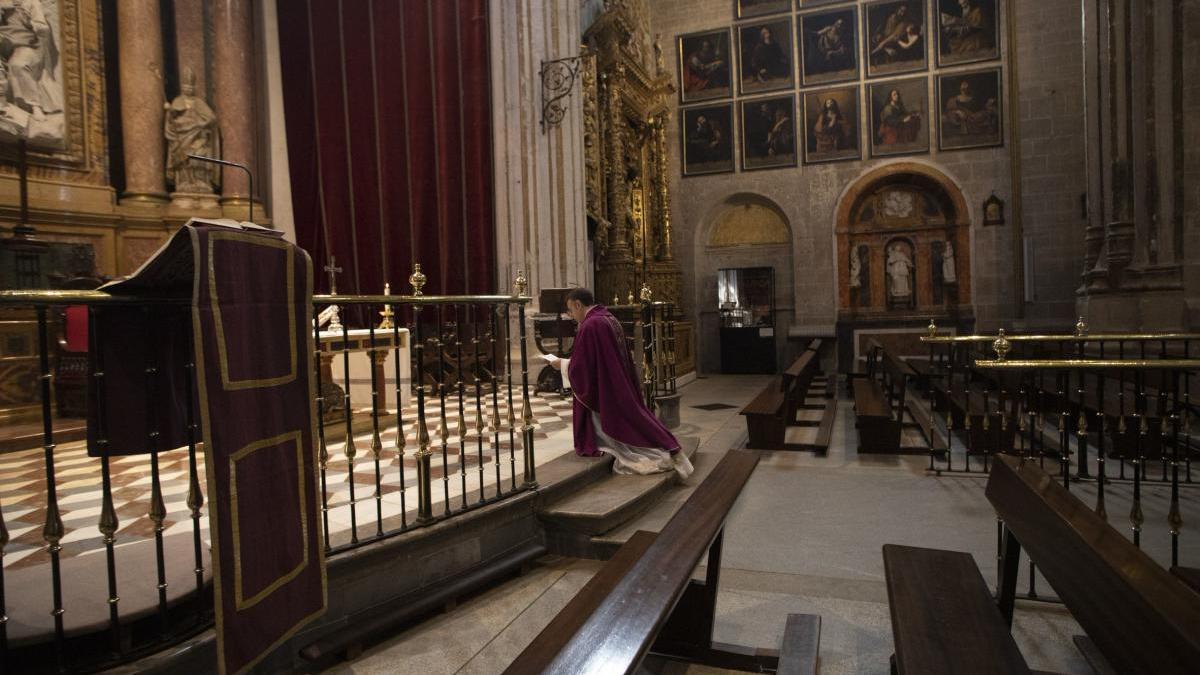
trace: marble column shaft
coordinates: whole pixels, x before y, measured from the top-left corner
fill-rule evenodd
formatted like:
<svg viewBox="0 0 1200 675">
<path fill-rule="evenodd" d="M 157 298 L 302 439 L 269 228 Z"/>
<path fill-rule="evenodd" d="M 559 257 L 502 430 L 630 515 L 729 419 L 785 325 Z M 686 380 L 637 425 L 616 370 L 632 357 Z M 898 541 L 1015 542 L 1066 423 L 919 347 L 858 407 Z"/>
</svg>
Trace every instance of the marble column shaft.
<svg viewBox="0 0 1200 675">
<path fill-rule="evenodd" d="M 214 37 L 213 48 L 213 103 L 220 122 L 223 159 L 247 165 L 257 175 L 255 163 L 255 72 L 251 23 L 252 6 L 250 0 L 212 0 L 211 7 Z M 222 203 L 241 203 L 250 197 L 247 177 L 244 172 L 233 168 L 225 168 L 222 183 Z"/>
<path fill-rule="evenodd" d="M 163 125 L 164 108 L 163 71 L 163 56 L 159 0 L 124 0 L 116 3 L 117 11 L 121 116 L 126 186 L 124 200 L 155 202 L 166 201 L 164 167 L 165 163 Z"/>
<path fill-rule="evenodd" d="M 196 96 L 208 100 L 206 57 L 206 43 L 204 13 L 205 0 L 174 0 L 174 15 L 176 46 L 180 82 L 185 71 L 190 68 L 195 76 Z"/>
</svg>

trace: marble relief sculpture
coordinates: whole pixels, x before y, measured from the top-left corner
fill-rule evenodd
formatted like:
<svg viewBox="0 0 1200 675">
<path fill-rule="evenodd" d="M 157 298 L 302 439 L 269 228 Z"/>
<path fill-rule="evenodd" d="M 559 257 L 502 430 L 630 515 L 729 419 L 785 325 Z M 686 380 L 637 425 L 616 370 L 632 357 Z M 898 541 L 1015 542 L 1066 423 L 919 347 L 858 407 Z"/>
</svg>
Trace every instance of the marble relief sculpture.
<svg viewBox="0 0 1200 675">
<path fill-rule="evenodd" d="M 188 154 L 220 157 L 219 126 L 217 116 L 210 106 L 201 98 L 195 96 L 195 75 L 190 68 L 184 71 L 181 81 L 180 94 L 172 101 L 165 104 L 164 133 L 167 145 L 166 177 L 178 193 L 212 194 L 215 185 L 219 183 L 219 167 L 213 164 L 189 160 Z"/>
<path fill-rule="evenodd" d="M 58 31 L 58 0 L 0 0 L 0 135 L 23 137 L 34 143 L 43 142 L 58 146 L 64 140 L 63 111 L 64 95 Z"/>
</svg>

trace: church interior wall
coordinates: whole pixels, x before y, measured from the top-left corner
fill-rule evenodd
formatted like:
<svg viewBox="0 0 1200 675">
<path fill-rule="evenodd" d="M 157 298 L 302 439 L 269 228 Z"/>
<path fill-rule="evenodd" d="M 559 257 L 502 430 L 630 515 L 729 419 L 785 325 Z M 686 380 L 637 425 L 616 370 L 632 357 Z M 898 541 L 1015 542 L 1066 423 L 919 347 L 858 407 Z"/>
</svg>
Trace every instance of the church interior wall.
<svg viewBox="0 0 1200 675">
<path fill-rule="evenodd" d="M 834 213 L 845 190 L 860 176 L 878 167 L 899 162 L 921 162 L 950 177 L 969 204 L 974 315 L 982 331 L 1013 324 L 1062 326 L 1073 322 L 1074 300 L 1082 264 L 1083 218 L 1080 205 L 1085 190 L 1080 9 L 1078 3 L 1046 3 L 1035 0 L 1013 0 L 1012 14 L 1001 10 L 1000 61 L 939 68 L 930 47 L 928 68 L 921 73 L 866 79 L 862 70 L 854 83 L 865 97 L 864 83 L 901 80 L 918 75 L 928 79 L 930 94 L 922 109 L 934 111 L 937 75 L 1000 66 L 1003 84 L 1004 146 L 964 150 L 939 150 L 934 119 L 928 121 L 931 137 L 928 153 L 873 160 L 866 146 L 868 132 L 861 130 L 862 159 L 746 172 L 737 159 L 734 173 L 682 177 L 679 119 L 681 104 L 675 100 L 675 131 L 667 137 L 679 239 L 692 239 L 710 211 L 731 194 L 754 193 L 778 203 L 792 225 L 793 288 L 791 294 L 793 331 L 810 333 L 829 332 L 837 319 L 837 278 L 846 273 L 835 257 Z M 652 29 L 668 54 L 666 64 L 678 83 L 678 62 L 675 41 L 677 35 L 746 24 L 735 19 L 735 3 L 725 0 L 664 0 L 652 3 Z M 705 267 L 693 252 L 682 251 L 685 295 L 701 304 L 705 290 L 697 280 Z M 1005 202 L 1005 225 L 982 227 L 984 201 L 994 194 Z M 1014 261 L 1028 249 L 1034 253 L 1028 272 L 1031 296 L 1022 302 L 1025 284 Z M 1013 16 L 1017 28 L 1015 56 L 1007 38 Z M 777 93 L 798 95 L 816 89 L 797 85 Z M 1014 205 L 1013 174 L 1019 175 L 1020 210 Z M 1016 67 L 1016 92 L 1010 90 L 1009 71 Z M 732 100 L 737 108 L 743 98 L 734 83 Z M 735 157 L 740 157 L 740 131 L 734 133 Z M 797 143 L 803 143 L 803 125 L 798 125 Z"/>
<path fill-rule="evenodd" d="M 1185 287 L 1188 291 L 1189 323 L 1193 326 L 1200 325 L 1200 2 L 1184 2 L 1181 9 L 1183 43 L 1182 64 L 1184 75 L 1180 84 L 1183 109 L 1183 152 L 1184 164 L 1183 187 L 1184 208 L 1183 219 L 1183 247 L 1182 256 Z"/>
</svg>

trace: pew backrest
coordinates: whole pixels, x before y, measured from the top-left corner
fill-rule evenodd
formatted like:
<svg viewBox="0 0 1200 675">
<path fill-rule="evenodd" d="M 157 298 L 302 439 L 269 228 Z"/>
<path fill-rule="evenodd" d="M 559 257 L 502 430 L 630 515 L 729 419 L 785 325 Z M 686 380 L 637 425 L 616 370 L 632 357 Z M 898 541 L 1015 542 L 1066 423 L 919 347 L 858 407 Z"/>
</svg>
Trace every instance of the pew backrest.
<svg viewBox="0 0 1200 675">
<path fill-rule="evenodd" d="M 1001 520 L 1034 562 L 1102 654 L 1119 673 L 1196 673 L 1200 660 L 1200 595 L 1159 565 L 1035 464 L 1014 457 L 997 456 L 985 492 Z"/>
<path fill-rule="evenodd" d="M 635 671 L 690 582 L 693 570 L 721 532 L 729 512 L 761 456 L 756 450 L 730 450 L 607 595 L 555 653 L 540 652 L 527 660 L 525 653 L 509 667 L 509 672 L 586 673 L 631 673 Z"/>
</svg>

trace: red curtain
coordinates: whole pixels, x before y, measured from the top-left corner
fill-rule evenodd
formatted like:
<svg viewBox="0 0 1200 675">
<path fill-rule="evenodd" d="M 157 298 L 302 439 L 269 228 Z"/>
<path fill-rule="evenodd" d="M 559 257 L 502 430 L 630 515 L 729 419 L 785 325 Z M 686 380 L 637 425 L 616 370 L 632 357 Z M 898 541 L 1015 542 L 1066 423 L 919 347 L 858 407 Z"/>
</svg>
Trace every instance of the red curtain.
<svg viewBox="0 0 1200 675">
<path fill-rule="evenodd" d="M 338 278 L 339 293 L 377 294 L 390 281 L 394 294 L 411 292 L 407 280 L 414 263 L 420 263 L 428 279 L 425 294 L 496 293 L 487 0 L 291 0 L 278 3 L 281 61 L 289 159 L 298 243 L 311 254 L 318 271 L 333 255 L 343 271 Z M 328 291 L 328 275 L 317 273 L 317 292 Z"/>
</svg>

